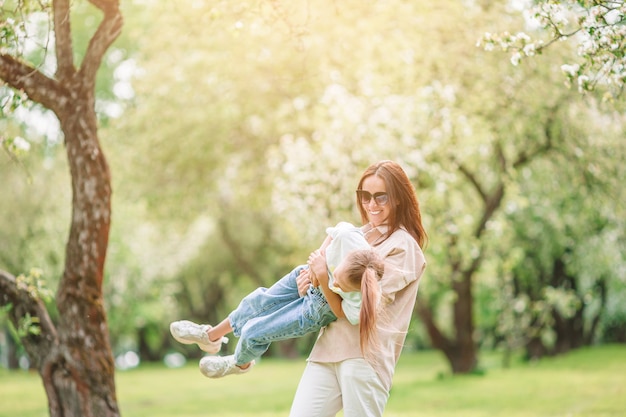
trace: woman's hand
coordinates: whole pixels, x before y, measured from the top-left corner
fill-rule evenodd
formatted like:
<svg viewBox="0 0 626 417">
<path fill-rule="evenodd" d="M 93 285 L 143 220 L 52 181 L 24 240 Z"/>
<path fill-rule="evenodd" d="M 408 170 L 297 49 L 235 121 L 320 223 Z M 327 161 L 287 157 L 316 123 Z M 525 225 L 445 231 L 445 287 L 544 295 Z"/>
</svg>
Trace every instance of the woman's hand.
<svg viewBox="0 0 626 417">
<path fill-rule="evenodd" d="M 296 279 L 297 284 L 298 288 L 298 292 L 301 297 L 305 295 L 306 295 L 307 291 L 311 284 L 311 281 L 309 271 L 305 269 L 304 269 L 302 270 L 301 270 L 299 275 Z"/>
</svg>

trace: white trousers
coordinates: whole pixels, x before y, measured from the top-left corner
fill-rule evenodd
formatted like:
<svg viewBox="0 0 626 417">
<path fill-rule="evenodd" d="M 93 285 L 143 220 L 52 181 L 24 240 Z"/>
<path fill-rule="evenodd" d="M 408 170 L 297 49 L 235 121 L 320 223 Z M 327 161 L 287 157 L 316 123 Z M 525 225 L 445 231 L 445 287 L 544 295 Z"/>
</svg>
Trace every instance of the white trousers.
<svg viewBox="0 0 626 417">
<path fill-rule="evenodd" d="M 343 408 L 345 417 L 382 417 L 390 393 L 384 388 L 378 376 L 371 366 L 362 358 L 344 360 L 337 363 L 326 363 L 308 362 L 302 376 L 296 392 L 289 417 L 334 417 Z"/>
</svg>

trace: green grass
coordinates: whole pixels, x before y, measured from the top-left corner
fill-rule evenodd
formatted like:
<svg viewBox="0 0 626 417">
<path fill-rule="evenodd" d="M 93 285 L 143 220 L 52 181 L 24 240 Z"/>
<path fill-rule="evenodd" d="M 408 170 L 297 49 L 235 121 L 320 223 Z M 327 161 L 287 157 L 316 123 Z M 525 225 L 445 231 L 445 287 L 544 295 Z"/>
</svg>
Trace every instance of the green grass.
<svg viewBox="0 0 626 417">
<path fill-rule="evenodd" d="M 485 371 L 484 375 L 451 376 L 444 360 L 438 352 L 420 352 L 403 355 L 398 366 L 391 395 L 385 417 L 491 417 L 495 416 L 518 417 L 620 417 L 626 415 L 626 346 L 604 346 L 580 350 L 563 357 L 546 359 L 532 364 L 516 363 L 509 369 L 502 369 L 499 355 L 488 353 L 481 355 L 481 366 Z M 295 361 L 264 359 L 250 374 L 215 380 L 204 379 L 193 363 L 177 370 L 158 366 L 144 366 L 137 369 L 117 373 L 116 380 L 119 403 L 124 417 L 238 417 L 242 416 L 271 417 L 288 416 L 290 404 L 305 363 L 303 359 Z M 45 395 L 39 377 L 36 373 L 0 371 L 0 417 L 43 417 L 48 415 Z"/>
</svg>

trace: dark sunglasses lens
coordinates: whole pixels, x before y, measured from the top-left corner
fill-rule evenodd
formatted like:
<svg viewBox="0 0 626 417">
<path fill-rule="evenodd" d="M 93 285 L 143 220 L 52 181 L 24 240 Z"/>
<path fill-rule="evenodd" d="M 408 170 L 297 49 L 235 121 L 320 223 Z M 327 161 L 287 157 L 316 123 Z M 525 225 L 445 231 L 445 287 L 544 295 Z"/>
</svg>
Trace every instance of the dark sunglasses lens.
<svg viewBox="0 0 626 417">
<path fill-rule="evenodd" d="M 360 190 L 358 191 L 357 192 L 357 196 L 359 200 L 360 200 L 362 204 L 368 204 L 371 200 L 372 196 L 369 192 Z"/>
<path fill-rule="evenodd" d="M 375 200 L 377 204 L 381 206 L 385 205 L 388 201 L 388 197 L 387 194 L 380 194 L 375 196 Z"/>
<path fill-rule="evenodd" d="M 386 193 L 376 193 L 372 196 L 370 192 L 362 190 L 358 190 L 357 195 L 362 204 L 369 204 L 372 198 L 374 198 L 377 205 L 381 206 L 387 204 L 388 200 L 388 197 Z"/>
</svg>

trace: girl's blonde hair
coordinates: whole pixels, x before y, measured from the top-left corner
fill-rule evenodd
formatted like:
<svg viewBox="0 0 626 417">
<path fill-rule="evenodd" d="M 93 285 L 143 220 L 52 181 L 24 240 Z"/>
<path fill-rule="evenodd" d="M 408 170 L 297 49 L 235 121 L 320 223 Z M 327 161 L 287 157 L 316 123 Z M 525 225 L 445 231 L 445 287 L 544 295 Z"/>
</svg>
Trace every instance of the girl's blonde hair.
<svg viewBox="0 0 626 417">
<path fill-rule="evenodd" d="M 378 337 L 376 329 L 378 314 L 378 304 L 381 297 L 381 293 L 379 282 L 383 275 L 384 271 L 384 262 L 378 254 L 371 249 L 355 250 L 348 254 L 346 258 L 347 263 L 346 272 L 347 279 L 352 286 L 360 288 L 362 296 L 362 301 L 359 316 L 360 344 L 361 349 L 364 355 L 378 345 Z"/>
</svg>

